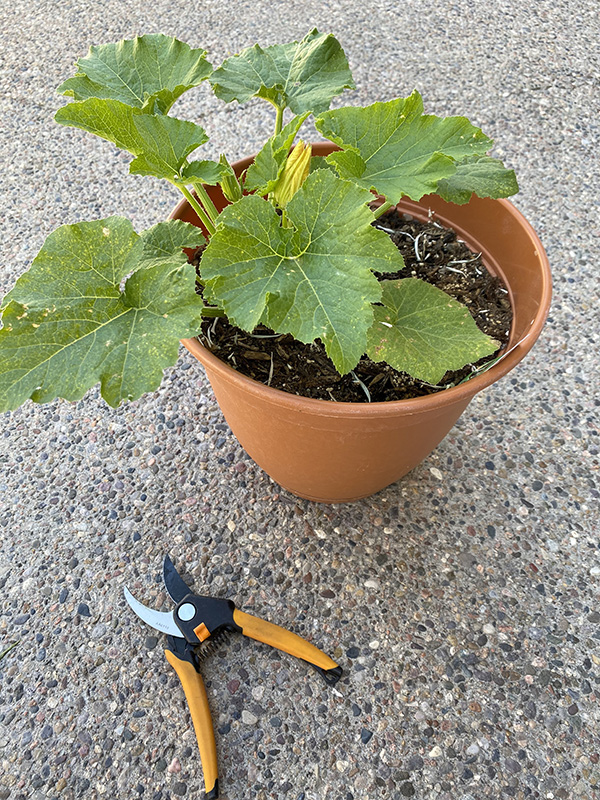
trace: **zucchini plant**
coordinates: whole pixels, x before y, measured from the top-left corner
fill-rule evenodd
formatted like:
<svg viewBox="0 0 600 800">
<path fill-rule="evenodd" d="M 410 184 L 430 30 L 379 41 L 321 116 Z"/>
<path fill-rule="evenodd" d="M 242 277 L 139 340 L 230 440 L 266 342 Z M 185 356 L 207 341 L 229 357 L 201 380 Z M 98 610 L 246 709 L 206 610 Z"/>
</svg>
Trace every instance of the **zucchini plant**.
<svg viewBox="0 0 600 800">
<path fill-rule="evenodd" d="M 329 109 L 333 99 L 354 85 L 345 54 L 336 38 L 313 30 L 300 41 L 263 48 L 256 44 L 213 69 L 204 52 L 160 33 L 91 48 L 58 91 L 72 99 L 55 113 L 56 122 L 88 131 L 131 153 L 130 173 L 166 180 L 180 191 L 197 213 L 204 229 L 177 220 L 162 221 L 139 234 L 125 217 L 66 224 L 49 235 L 36 258 L 2 301 L 0 339 L 0 410 L 14 409 L 28 399 L 46 403 L 57 397 L 76 400 L 99 381 L 102 395 L 112 407 L 158 387 L 165 367 L 176 363 L 179 339 L 198 334 L 204 316 L 223 316 L 247 332 L 262 324 L 307 343 L 320 339 L 339 374 L 350 372 L 364 354 L 433 384 L 445 374 L 494 352 L 499 344 L 478 330 L 466 307 L 419 279 L 379 280 L 375 273 L 390 274 L 402 269 L 403 258 L 386 233 L 373 226 L 374 220 L 406 196 L 415 200 L 433 192 L 454 203 L 466 203 L 472 195 L 505 198 L 518 190 L 514 173 L 488 154 L 493 142 L 463 116 L 441 117 L 425 114 L 420 93 L 366 106 Z M 172 106 L 182 94 L 207 80 L 224 103 L 262 98 L 274 107 L 274 130 L 243 177 L 236 176 L 225 154 L 217 161 L 194 157 L 209 138 L 201 125 L 171 115 Z M 310 145 L 296 138 L 310 114 L 320 134 L 341 148 L 325 158 L 312 157 Z M 230 204 L 219 214 L 206 189 L 218 184 Z M 204 246 L 198 274 L 182 250 Z M 374 208 L 374 193 L 384 200 Z"/>
</svg>

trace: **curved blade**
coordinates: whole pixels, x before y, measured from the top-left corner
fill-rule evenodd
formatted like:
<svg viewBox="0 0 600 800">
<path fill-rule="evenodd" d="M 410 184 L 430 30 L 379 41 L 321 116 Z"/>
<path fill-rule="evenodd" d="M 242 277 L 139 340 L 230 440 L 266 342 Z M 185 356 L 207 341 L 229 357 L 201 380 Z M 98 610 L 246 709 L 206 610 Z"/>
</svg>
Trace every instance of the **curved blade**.
<svg viewBox="0 0 600 800">
<path fill-rule="evenodd" d="M 179 603 L 186 596 L 193 592 L 183 580 L 170 559 L 168 555 L 165 555 L 163 566 L 163 579 L 167 590 L 171 598 L 175 603 Z"/>
<path fill-rule="evenodd" d="M 163 633 L 176 637 L 183 638 L 181 632 L 174 621 L 172 613 L 166 612 L 159 612 L 147 607 L 135 599 L 128 589 L 124 586 L 124 594 L 127 602 L 138 617 L 155 629 Z"/>
</svg>

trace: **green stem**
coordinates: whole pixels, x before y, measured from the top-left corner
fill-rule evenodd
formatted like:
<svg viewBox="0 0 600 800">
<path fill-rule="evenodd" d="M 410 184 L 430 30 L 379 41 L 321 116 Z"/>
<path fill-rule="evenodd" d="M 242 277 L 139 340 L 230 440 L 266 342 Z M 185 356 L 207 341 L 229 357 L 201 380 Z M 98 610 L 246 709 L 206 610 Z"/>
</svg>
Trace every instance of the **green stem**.
<svg viewBox="0 0 600 800">
<path fill-rule="evenodd" d="M 217 307 L 204 306 L 202 309 L 201 313 L 203 317 L 211 318 L 220 317 L 225 317 L 226 315 L 224 311 Z"/>
<path fill-rule="evenodd" d="M 373 211 L 374 217 L 378 218 L 391 208 L 392 208 L 394 204 L 390 202 L 384 202 L 383 204 Z"/>
<path fill-rule="evenodd" d="M 219 213 L 204 186 L 200 182 L 193 185 L 195 190 L 203 206 L 210 217 L 212 222 L 215 222 L 219 214 Z"/>
<path fill-rule="evenodd" d="M 19 644 L 19 641 L 16 641 L 5 648 L 0 654 L 0 660 L 4 658 L 9 652 Z"/>
<path fill-rule="evenodd" d="M 283 123 L 283 118 L 284 106 L 277 106 L 275 128 L 275 136 L 281 132 Z"/>
<path fill-rule="evenodd" d="M 205 210 L 198 201 L 187 188 L 185 185 L 174 181 L 171 181 L 181 192 L 188 201 L 190 205 L 194 210 L 205 227 L 209 235 L 212 236 L 215 232 L 216 228 Z"/>
</svg>

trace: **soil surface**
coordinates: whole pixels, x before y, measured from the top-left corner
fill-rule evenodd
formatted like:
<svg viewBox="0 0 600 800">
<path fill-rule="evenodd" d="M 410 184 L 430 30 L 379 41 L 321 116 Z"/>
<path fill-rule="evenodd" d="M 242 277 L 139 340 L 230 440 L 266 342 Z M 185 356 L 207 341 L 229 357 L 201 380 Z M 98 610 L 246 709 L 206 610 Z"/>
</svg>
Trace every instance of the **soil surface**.
<svg viewBox="0 0 600 800">
<path fill-rule="evenodd" d="M 502 281 L 488 272 L 478 254 L 474 253 L 459 239 L 454 231 L 438 224 L 434 218 L 425 223 L 391 209 L 374 223 L 388 233 L 404 257 L 405 268 L 397 273 L 376 274 L 379 279 L 418 277 L 436 286 L 467 306 L 480 329 L 502 344 L 496 353 L 458 371 L 448 372 L 438 386 L 430 385 L 364 356 L 352 372 L 344 376 L 338 375 L 321 342 L 302 344 L 289 335 L 278 335 L 261 325 L 251 334 L 232 325 L 224 318 L 208 319 L 204 322 L 199 340 L 217 356 L 243 374 L 265 384 L 287 392 L 312 398 L 348 402 L 375 402 L 407 399 L 434 393 L 457 383 L 473 374 L 473 369 L 494 359 L 508 342 L 512 316 L 508 293 Z"/>
</svg>

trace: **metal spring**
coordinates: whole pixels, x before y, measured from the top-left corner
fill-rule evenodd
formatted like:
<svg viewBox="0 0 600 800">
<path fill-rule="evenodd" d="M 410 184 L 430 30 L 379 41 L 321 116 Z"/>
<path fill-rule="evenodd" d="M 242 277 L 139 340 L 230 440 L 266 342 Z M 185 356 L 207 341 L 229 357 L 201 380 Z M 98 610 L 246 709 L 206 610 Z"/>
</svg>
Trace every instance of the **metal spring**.
<svg viewBox="0 0 600 800">
<path fill-rule="evenodd" d="M 209 656 L 213 654 L 221 644 L 225 644 L 229 642 L 229 633 L 225 629 L 211 636 L 211 637 L 196 648 L 196 654 L 200 662 L 202 662 Z"/>
</svg>

